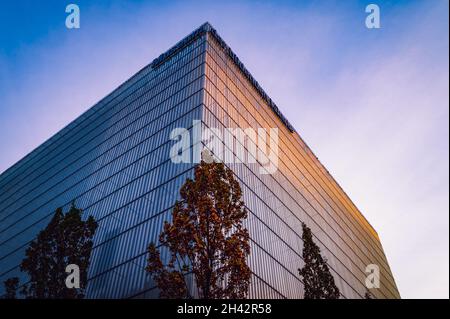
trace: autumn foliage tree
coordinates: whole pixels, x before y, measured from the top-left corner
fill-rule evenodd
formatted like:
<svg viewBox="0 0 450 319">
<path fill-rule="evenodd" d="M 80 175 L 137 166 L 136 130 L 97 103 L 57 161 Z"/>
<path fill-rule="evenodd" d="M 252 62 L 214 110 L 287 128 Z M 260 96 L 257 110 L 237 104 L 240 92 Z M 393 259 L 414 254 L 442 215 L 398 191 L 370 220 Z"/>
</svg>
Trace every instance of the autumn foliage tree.
<svg viewBox="0 0 450 319">
<path fill-rule="evenodd" d="M 298 270 L 301 277 L 302 275 L 305 290 L 304 295 L 304 299 L 337 299 L 341 296 L 338 288 L 335 284 L 333 277 L 326 262 L 321 255 L 319 247 L 314 243 L 312 233 L 309 227 L 307 227 L 305 223 L 302 223 L 303 235 L 302 233 L 303 245 L 303 259 L 305 263 L 304 267 Z"/>
<path fill-rule="evenodd" d="M 47 227 L 39 233 L 26 250 L 25 257 L 20 265 L 20 270 L 28 274 L 29 281 L 23 285 L 20 293 L 26 298 L 76 299 L 83 298 L 87 279 L 87 272 L 93 243 L 92 239 L 97 228 L 97 223 L 91 215 L 86 221 L 82 221 L 82 211 L 73 204 L 65 215 L 59 207 Z M 67 288 L 66 283 L 67 276 L 66 267 L 70 264 L 78 265 L 80 272 L 80 288 Z M 13 277 L 4 282 L 8 298 L 15 298 L 19 278 Z"/>
<path fill-rule="evenodd" d="M 250 252 L 248 230 L 244 227 L 243 222 L 248 216 L 242 198 L 242 192 L 239 184 L 235 179 L 231 170 L 222 163 L 200 161 L 202 162 L 195 168 L 194 179 L 188 179 L 180 189 L 181 200 L 176 202 L 172 212 L 172 222 L 165 222 L 163 230 L 159 237 L 160 246 L 159 250 L 153 242 L 148 249 L 148 262 L 147 269 L 159 288 L 161 298 L 192 298 L 196 297 L 206 299 L 245 298 L 247 294 L 249 285 L 251 272 L 245 260 Z M 168 258 L 162 260 L 160 250 L 167 249 Z M 193 278 L 193 284 L 189 285 L 187 277 Z"/>
</svg>

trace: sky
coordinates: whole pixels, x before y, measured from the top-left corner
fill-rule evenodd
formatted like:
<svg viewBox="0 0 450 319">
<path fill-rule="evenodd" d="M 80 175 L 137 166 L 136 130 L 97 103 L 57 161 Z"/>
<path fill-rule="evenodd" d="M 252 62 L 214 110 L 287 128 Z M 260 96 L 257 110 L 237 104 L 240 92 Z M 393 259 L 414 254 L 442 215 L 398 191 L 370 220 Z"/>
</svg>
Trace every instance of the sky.
<svg viewBox="0 0 450 319">
<path fill-rule="evenodd" d="M 211 23 L 278 106 L 379 234 L 402 298 L 449 298 L 449 24 L 447 0 L 397 1 L 135 1 L 50 0 L 43 2 L 12 0 L 0 4 L 0 172 L 4 171 L 50 137 L 179 40 L 206 21 Z M 75 2 L 81 10 L 81 28 L 68 30 L 65 26 L 65 6 Z M 381 29 L 369 29 L 365 27 L 366 7 L 370 2 L 380 6 Z"/>
</svg>

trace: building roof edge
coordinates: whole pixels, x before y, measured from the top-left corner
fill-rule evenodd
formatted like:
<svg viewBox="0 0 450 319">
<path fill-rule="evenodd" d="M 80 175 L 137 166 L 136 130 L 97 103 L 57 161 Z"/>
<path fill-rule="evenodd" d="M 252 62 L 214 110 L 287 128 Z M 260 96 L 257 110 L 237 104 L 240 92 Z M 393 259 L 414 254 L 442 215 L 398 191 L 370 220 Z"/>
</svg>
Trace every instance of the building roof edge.
<svg viewBox="0 0 450 319">
<path fill-rule="evenodd" d="M 281 112 L 278 107 L 251 74 L 237 56 L 208 21 L 206 22 L 199 27 L 168 50 L 152 61 L 150 65 L 154 70 L 167 61 L 180 50 L 187 46 L 193 41 L 204 34 L 208 33 L 214 37 L 222 48 L 226 53 L 238 67 L 243 74 L 255 88 L 261 97 L 269 106 L 291 133 L 296 132 L 294 128 Z"/>
</svg>

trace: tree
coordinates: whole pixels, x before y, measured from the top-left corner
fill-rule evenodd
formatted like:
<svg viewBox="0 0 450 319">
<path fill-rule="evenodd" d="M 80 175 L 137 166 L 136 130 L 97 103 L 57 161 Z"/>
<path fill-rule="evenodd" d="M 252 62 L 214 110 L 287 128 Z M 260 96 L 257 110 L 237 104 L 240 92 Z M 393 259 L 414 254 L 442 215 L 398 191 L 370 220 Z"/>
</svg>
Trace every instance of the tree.
<svg viewBox="0 0 450 319">
<path fill-rule="evenodd" d="M 149 245 L 147 270 L 151 275 L 159 289 L 161 298 L 196 298 L 187 280 L 190 275 L 193 279 L 198 298 L 209 299 L 245 298 L 248 291 L 251 272 L 245 260 L 250 252 L 248 229 L 243 226 L 243 222 L 248 216 L 242 200 L 242 193 L 239 183 L 233 178 L 233 172 L 222 163 L 202 161 L 195 169 L 194 180 L 188 178 L 180 190 L 181 200 L 176 202 L 172 212 L 172 222 L 164 222 L 164 227 L 159 237 L 160 250 L 153 243 Z M 169 254 L 165 264 L 161 259 L 160 249 L 167 249 Z"/>
<path fill-rule="evenodd" d="M 320 252 L 320 248 L 314 243 L 311 230 L 305 223 L 302 223 L 303 235 L 302 234 L 303 244 L 303 259 L 305 263 L 304 267 L 298 270 L 303 279 L 305 292 L 304 297 L 306 299 L 338 299 L 340 295 L 339 290 L 335 284 L 334 279 L 328 267 L 326 260 L 323 259 Z"/>
<path fill-rule="evenodd" d="M 27 273 L 30 281 L 23 285 L 20 292 L 26 298 L 35 298 L 68 299 L 83 298 L 85 288 L 87 281 L 87 270 L 89 265 L 91 252 L 93 244 L 92 239 L 98 226 L 97 223 L 91 215 L 86 221 L 82 220 L 82 211 L 73 204 L 65 215 L 59 207 L 50 222 L 45 229 L 40 232 L 27 249 L 25 253 L 25 257 L 20 265 L 20 270 Z M 66 283 L 67 274 L 66 267 L 71 264 L 78 265 L 80 272 L 80 288 L 67 288 Z M 18 282 L 17 278 L 11 278 L 5 282 L 6 291 L 12 291 L 15 282 L 17 289 Z"/>
<path fill-rule="evenodd" d="M 6 292 L 4 296 L 5 299 L 16 299 L 17 291 L 19 283 L 19 279 L 16 277 L 12 277 L 14 278 L 10 278 L 5 281 L 4 282 L 5 290 Z"/>
</svg>

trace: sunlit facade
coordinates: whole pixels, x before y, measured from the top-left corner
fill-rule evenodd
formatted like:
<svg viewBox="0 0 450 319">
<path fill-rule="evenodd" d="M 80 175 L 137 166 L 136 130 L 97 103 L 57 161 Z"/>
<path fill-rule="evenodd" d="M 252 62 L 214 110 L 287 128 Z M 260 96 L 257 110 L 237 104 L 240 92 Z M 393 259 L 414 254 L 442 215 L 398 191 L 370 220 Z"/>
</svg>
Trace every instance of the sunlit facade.
<svg viewBox="0 0 450 319">
<path fill-rule="evenodd" d="M 274 128 L 278 128 L 278 146 L 277 171 L 272 174 L 260 174 L 258 162 L 249 164 L 243 159 L 227 164 L 234 172 L 241 185 L 249 215 L 246 222 L 251 238 L 251 252 L 249 261 L 253 274 L 248 298 L 303 298 L 303 287 L 297 269 L 302 267 L 301 222 L 305 222 L 311 229 L 330 267 L 343 298 L 364 298 L 365 292 L 366 265 L 375 264 L 380 268 L 381 284 L 379 289 L 371 289 L 370 293 L 377 298 L 398 298 L 399 294 L 377 234 L 351 201 L 231 50 L 209 24 L 205 24 L 163 54 L 62 130 L 0 176 L 0 282 L 17 275 L 23 283 L 27 280 L 18 267 L 28 244 L 49 221 L 56 207 L 68 207 L 73 199 L 86 215 L 93 215 L 99 223 L 92 255 L 87 294 L 88 298 L 156 298 L 158 293 L 145 270 L 147 245 L 158 238 L 164 221 L 170 219 L 171 209 L 186 178 L 192 177 L 195 163 L 176 163 L 169 157 L 174 141 L 169 137 L 174 128 L 184 128 L 192 132 L 195 121 L 200 121 L 203 128 Z M 194 143 L 190 149 L 195 153 L 199 148 Z M 236 156 L 235 148 L 229 152 Z"/>
</svg>

